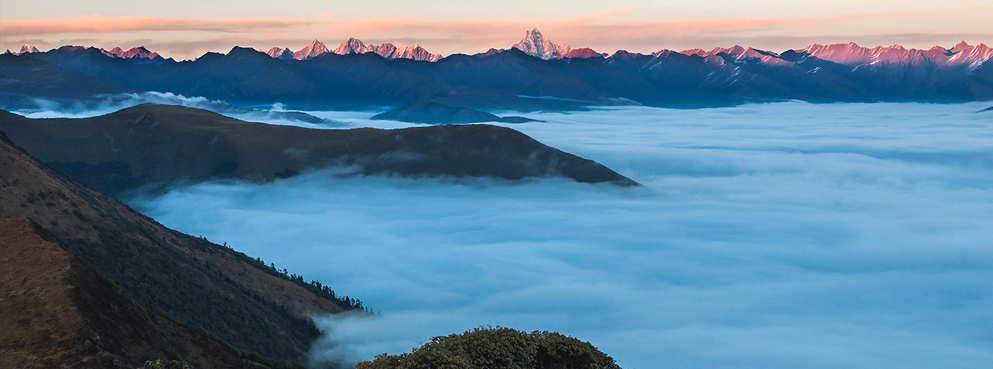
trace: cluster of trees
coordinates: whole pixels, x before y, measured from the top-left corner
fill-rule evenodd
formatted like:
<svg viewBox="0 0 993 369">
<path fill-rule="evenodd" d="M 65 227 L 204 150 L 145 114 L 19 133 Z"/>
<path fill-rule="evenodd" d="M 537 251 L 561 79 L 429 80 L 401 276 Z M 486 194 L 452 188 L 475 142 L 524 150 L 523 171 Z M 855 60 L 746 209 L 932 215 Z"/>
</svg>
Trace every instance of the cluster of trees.
<svg viewBox="0 0 993 369">
<path fill-rule="evenodd" d="M 276 267 L 274 263 L 267 264 L 260 258 L 253 259 L 246 256 L 248 262 L 252 263 L 270 274 L 290 281 L 318 295 L 333 301 L 339 306 L 346 310 L 360 310 L 368 314 L 378 314 L 378 312 L 368 307 L 364 306 L 360 300 L 347 296 L 338 296 L 330 286 L 324 285 L 319 281 L 313 280 L 306 282 L 302 275 L 290 273 L 286 268 L 280 269 Z M 221 245 L 237 255 L 245 256 L 244 254 L 237 252 L 226 241 Z M 202 235 L 197 238 L 209 243 L 208 239 Z"/>
<path fill-rule="evenodd" d="M 613 358 L 601 352 L 589 343 L 554 332 L 536 331 L 529 333 L 501 327 L 487 328 L 480 327 L 466 333 L 434 337 L 427 343 L 409 353 L 394 355 L 380 354 L 372 361 L 358 363 L 355 369 L 413 369 L 426 368 L 471 369 L 506 368 L 511 369 L 620 369 Z"/>
<path fill-rule="evenodd" d="M 272 275 L 280 277 L 295 283 L 300 286 L 320 296 L 330 299 L 345 310 L 360 310 L 369 314 L 377 314 L 377 312 L 368 307 L 364 306 L 360 300 L 347 296 L 338 296 L 330 286 L 325 285 L 318 281 L 313 280 L 306 282 L 302 275 L 292 274 L 285 268 L 281 270 L 276 267 L 274 263 L 266 264 L 261 258 L 251 259 L 258 266 Z M 226 242 L 223 246 L 227 246 Z"/>
</svg>

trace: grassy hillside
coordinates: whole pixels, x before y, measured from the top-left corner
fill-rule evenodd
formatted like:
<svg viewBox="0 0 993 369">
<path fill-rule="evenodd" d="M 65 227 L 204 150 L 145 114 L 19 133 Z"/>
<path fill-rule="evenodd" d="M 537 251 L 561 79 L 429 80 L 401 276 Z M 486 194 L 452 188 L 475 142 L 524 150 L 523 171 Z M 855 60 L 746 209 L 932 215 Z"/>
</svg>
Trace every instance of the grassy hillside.
<svg viewBox="0 0 993 369">
<path fill-rule="evenodd" d="M 138 304 L 117 287 L 55 241 L 36 223 L 26 218 L 0 217 L 0 291 L 0 342 L 0 368 L 111 368 L 141 366 L 148 360 L 182 360 L 197 368 L 303 368 L 296 363 L 273 361 L 248 352 L 238 350 L 203 330 L 185 325 Z"/>
<path fill-rule="evenodd" d="M 92 190 L 41 163 L 10 143 L 6 136 L 0 133 L 0 215 L 27 218 L 39 224 L 58 242 L 126 292 L 129 297 L 182 323 L 201 328 L 242 350 L 250 350 L 275 359 L 299 359 L 319 333 L 309 318 L 310 314 L 328 314 L 356 308 L 357 301 L 336 296 L 328 287 L 303 282 L 302 277 L 285 275 L 255 259 L 203 239 L 192 237 L 169 229 L 112 198 Z"/>
</svg>

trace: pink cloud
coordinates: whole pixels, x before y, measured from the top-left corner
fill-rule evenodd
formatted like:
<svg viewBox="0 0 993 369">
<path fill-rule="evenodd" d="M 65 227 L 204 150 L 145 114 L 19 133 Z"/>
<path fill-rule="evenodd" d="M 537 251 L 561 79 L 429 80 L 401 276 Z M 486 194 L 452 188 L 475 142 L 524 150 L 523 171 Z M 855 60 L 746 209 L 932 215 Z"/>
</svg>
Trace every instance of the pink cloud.
<svg viewBox="0 0 993 369">
<path fill-rule="evenodd" d="M 30 20 L 4 20 L 0 26 L 0 32 L 7 36 L 20 35 L 36 35 L 78 33 L 103 33 L 149 31 L 198 31 L 232 33 L 251 32 L 258 30 L 278 28 L 286 28 L 311 24 L 311 21 L 293 20 L 249 19 L 232 19 L 210 20 L 186 18 L 125 17 L 82 16 L 78 17 L 34 19 Z"/>
</svg>

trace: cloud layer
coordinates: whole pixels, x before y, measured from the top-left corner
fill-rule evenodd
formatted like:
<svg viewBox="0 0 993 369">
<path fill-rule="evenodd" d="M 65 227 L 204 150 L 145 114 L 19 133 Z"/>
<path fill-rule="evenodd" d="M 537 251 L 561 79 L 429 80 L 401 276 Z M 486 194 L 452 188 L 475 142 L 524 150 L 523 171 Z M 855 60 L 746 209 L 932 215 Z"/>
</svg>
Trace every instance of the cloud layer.
<svg viewBox="0 0 993 369">
<path fill-rule="evenodd" d="M 31 118 L 84 118 L 107 114 L 145 103 L 182 106 L 206 110 L 241 120 L 274 124 L 299 126 L 307 128 L 320 128 L 339 127 L 343 124 L 330 119 L 295 115 L 292 111 L 285 111 L 283 104 L 277 102 L 270 107 L 264 107 L 249 109 L 236 107 L 219 100 L 212 100 L 201 96 L 189 97 L 178 94 L 149 91 L 150 92 L 127 93 L 108 95 L 99 95 L 88 101 L 56 101 L 40 98 L 32 99 L 34 107 L 15 110 L 18 114 Z"/>
<path fill-rule="evenodd" d="M 648 189 L 622 189 L 548 180 L 509 183 L 484 180 L 369 178 L 342 179 L 323 171 L 269 184 L 209 183 L 174 190 L 161 197 L 136 199 L 130 203 L 169 227 L 213 240 L 323 282 L 383 312 L 379 317 L 326 317 L 321 321 L 331 334 L 312 352 L 316 359 L 362 360 L 383 352 L 403 353 L 433 337 L 487 325 L 559 331 L 591 342 L 627 368 L 881 368 L 984 367 L 993 360 L 993 243 L 993 120 L 977 112 L 983 105 L 781 103 L 716 109 L 675 110 L 627 107 L 566 114 L 533 114 L 545 122 L 511 125 L 543 142 L 605 164 L 646 185 Z M 403 123 L 367 121 L 367 113 L 316 113 L 361 125 L 396 127 Z"/>
</svg>

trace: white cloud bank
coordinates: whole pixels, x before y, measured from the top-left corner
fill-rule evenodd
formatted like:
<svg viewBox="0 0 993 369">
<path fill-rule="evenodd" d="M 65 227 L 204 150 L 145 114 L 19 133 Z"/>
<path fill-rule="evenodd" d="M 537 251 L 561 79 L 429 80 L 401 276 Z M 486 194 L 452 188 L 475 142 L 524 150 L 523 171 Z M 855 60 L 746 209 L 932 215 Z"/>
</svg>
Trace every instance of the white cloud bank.
<svg viewBox="0 0 993 369">
<path fill-rule="evenodd" d="M 646 185 L 647 189 L 622 189 L 549 180 L 520 183 L 382 178 L 339 178 L 320 172 L 267 184 L 209 183 L 174 190 L 158 198 L 134 200 L 132 204 L 171 228 L 212 239 L 324 283 L 383 312 L 379 317 L 326 317 L 320 323 L 331 332 L 312 352 L 317 359 L 369 360 L 379 352 L 403 353 L 435 336 L 459 332 L 482 325 L 559 331 L 589 341 L 628 368 L 986 368 L 993 359 L 993 136 L 992 115 L 975 113 L 982 105 L 780 103 L 704 110 L 675 110 L 626 107 L 567 114 L 531 114 L 546 122 L 511 125 L 547 144 L 599 161 Z M 396 122 L 367 121 L 351 113 L 349 124 L 397 126 Z"/>
</svg>

